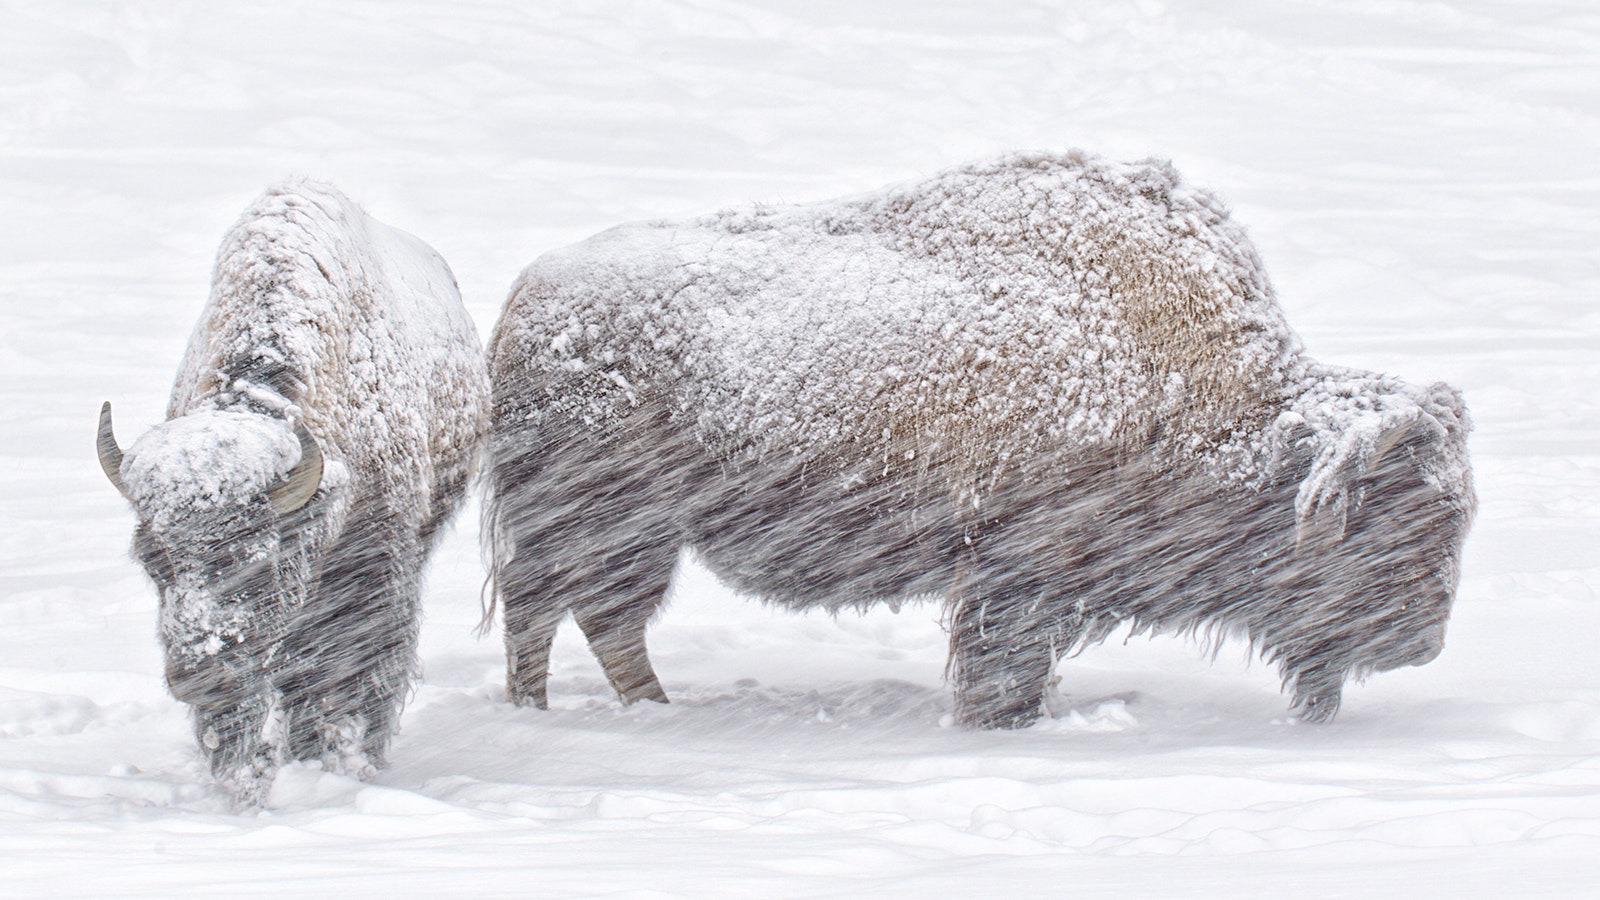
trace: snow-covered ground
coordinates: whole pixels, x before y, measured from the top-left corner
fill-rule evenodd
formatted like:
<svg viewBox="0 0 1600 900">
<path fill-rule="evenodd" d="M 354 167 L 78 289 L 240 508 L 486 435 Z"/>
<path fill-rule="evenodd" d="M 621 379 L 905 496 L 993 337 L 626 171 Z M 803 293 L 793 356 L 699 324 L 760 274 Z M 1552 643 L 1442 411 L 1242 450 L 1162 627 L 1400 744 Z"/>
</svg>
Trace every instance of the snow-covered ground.
<svg viewBox="0 0 1600 900">
<path fill-rule="evenodd" d="M 1592 0 L 1268 0 L 623 2 L 15 2 L 0 2 L 0 894 L 61 896 L 212 894 L 968 896 L 1048 891 L 1085 896 L 1592 896 L 1600 871 L 1600 46 Z M 749 200 L 802 201 L 861 191 L 1009 149 L 1074 145 L 1127 159 L 1160 154 L 1229 200 L 1263 251 L 1290 319 L 1319 359 L 1459 385 L 1472 405 L 1480 508 L 1446 652 L 1434 663 L 1352 685 L 1332 726 L 1292 725 L 1272 671 L 1229 647 L 1214 661 L 1183 641 L 1114 640 L 1065 664 L 1059 715 L 1020 733 L 973 733 L 949 726 L 938 610 L 925 606 L 832 619 L 775 612 L 731 596 L 691 564 L 651 642 L 673 705 L 619 708 L 573 630 L 559 640 L 550 712 L 505 705 L 499 639 L 474 637 L 481 573 L 473 508 L 441 549 L 427 591 L 423 681 L 407 710 L 389 769 L 368 785 L 301 767 L 281 775 L 269 811 L 235 815 L 201 770 L 182 707 L 163 692 L 153 591 L 125 552 L 133 516 L 100 472 L 91 448 L 99 402 L 112 399 L 127 437 L 158 420 L 223 231 L 266 183 L 292 173 L 325 178 L 447 256 L 484 334 L 514 276 L 532 257 L 623 220 L 690 215 Z"/>
</svg>

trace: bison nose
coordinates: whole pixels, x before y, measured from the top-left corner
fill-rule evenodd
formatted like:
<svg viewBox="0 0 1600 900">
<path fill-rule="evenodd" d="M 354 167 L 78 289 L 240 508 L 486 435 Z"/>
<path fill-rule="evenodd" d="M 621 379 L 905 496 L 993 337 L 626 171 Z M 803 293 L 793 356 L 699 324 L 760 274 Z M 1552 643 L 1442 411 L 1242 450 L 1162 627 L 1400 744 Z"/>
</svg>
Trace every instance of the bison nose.
<svg viewBox="0 0 1600 900">
<path fill-rule="evenodd" d="M 1442 651 L 1443 647 L 1442 642 L 1426 646 L 1420 650 L 1412 657 L 1408 660 L 1408 664 L 1412 666 L 1420 666 L 1428 664 L 1438 657 Z"/>
<path fill-rule="evenodd" d="M 1407 664 L 1413 666 L 1421 666 L 1431 662 L 1439 656 L 1444 646 L 1444 628 L 1440 624 L 1428 628 L 1419 638 L 1416 651 L 1407 660 Z"/>
<path fill-rule="evenodd" d="M 213 707 L 224 705 L 229 699 L 238 695 L 240 686 L 238 680 L 226 665 L 214 658 L 192 666 L 169 661 L 166 671 L 166 679 L 173 696 L 183 702 L 202 707 Z"/>
</svg>

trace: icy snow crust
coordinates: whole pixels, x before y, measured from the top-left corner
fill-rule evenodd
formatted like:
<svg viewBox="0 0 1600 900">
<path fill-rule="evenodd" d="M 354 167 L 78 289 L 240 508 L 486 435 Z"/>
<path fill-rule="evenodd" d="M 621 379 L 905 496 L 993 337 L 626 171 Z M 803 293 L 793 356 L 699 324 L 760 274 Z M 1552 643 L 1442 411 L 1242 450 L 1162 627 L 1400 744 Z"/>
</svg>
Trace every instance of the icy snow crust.
<svg viewBox="0 0 1600 900">
<path fill-rule="evenodd" d="M 1470 496 L 1464 405 L 1448 386 L 1419 389 L 1379 374 L 1321 366 L 1304 357 L 1300 341 L 1285 321 L 1254 247 L 1214 195 L 1185 183 L 1166 161 L 1119 164 L 1076 152 L 1020 154 L 846 201 L 733 209 L 700 220 L 625 225 L 536 261 L 515 284 L 490 350 L 500 383 L 528 376 L 551 385 L 527 415 L 572 418 L 599 430 L 639 403 L 641 390 L 665 392 L 715 453 L 733 462 L 826 452 L 845 471 L 878 461 L 948 478 L 966 504 L 982 502 L 979 481 L 994 481 L 1018 460 L 1044 461 L 1039 476 L 1069 478 L 1081 461 L 1145 451 L 1201 464 L 1221 478 L 1260 482 L 1296 443 L 1311 447 L 1315 462 L 1295 504 L 1302 520 L 1324 505 L 1342 506 L 1350 471 L 1369 460 L 1381 435 L 1408 421 L 1427 418 L 1449 449 L 1429 475 L 1450 496 Z"/>
<path fill-rule="evenodd" d="M 323 759 L 332 768 L 361 775 L 381 763 L 398 708 L 416 671 L 415 646 L 421 573 L 435 533 L 459 505 L 479 452 L 486 394 L 481 350 L 449 269 L 437 253 L 417 239 L 377 222 L 331 186 L 298 180 L 269 188 L 227 233 L 216 260 L 211 295 L 192 336 L 170 399 L 169 419 L 134 442 L 121 463 L 121 478 L 140 518 L 133 548 L 162 593 L 160 633 L 174 693 L 194 705 L 195 731 L 216 775 L 246 804 L 263 801 L 277 766 L 289 758 Z M 323 462 L 317 493 L 302 509 L 274 514 L 267 495 L 303 458 L 294 427 L 303 423 L 315 440 Z"/>
</svg>

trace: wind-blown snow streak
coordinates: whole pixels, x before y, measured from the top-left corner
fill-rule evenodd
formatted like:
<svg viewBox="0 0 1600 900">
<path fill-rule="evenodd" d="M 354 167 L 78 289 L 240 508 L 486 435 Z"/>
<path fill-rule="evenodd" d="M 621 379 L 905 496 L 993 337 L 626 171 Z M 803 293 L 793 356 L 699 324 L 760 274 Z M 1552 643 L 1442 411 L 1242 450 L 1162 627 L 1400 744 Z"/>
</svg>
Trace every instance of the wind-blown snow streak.
<svg viewBox="0 0 1600 900">
<path fill-rule="evenodd" d="M 216 775 L 248 804 L 262 800 L 277 765 L 287 759 L 318 759 L 331 768 L 363 775 L 379 765 L 415 671 L 421 575 L 435 536 L 461 502 L 483 438 L 486 387 L 481 349 L 445 261 L 420 240 L 376 222 L 332 187 L 296 181 L 271 188 L 249 208 L 222 242 L 210 296 L 173 387 L 167 422 L 148 431 L 121 457 L 103 413 L 102 461 L 139 513 L 133 551 L 161 592 L 161 635 L 173 695 L 192 705 L 196 733 Z"/>
<path fill-rule="evenodd" d="M 1035 719 L 1054 659 L 1131 621 L 1137 629 L 1243 635 L 1279 665 L 1306 717 L 1331 718 L 1347 677 L 1430 659 L 1440 650 L 1474 498 L 1465 443 L 1470 421 L 1457 391 L 1312 362 L 1283 318 L 1253 246 L 1216 197 L 1185 183 L 1166 162 L 1119 164 L 1075 153 L 1014 155 L 853 199 L 804 206 L 736 209 L 688 222 L 626 225 L 538 259 L 515 284 L 489 346 L 494 397 L 492 500 L 486 511 L 496 591 L 505 608 L 511 698 L 544 706 L 548 646 L 561 614 L 572 611 L 623 699 L 666 699 L 645 655 L 644 632 L 683 545 L 738 589 L 781 604 L 837 608 L 933 594 L 947 598 L 958 713 L 970 725 L 1020 725 Z"/>
</svg>

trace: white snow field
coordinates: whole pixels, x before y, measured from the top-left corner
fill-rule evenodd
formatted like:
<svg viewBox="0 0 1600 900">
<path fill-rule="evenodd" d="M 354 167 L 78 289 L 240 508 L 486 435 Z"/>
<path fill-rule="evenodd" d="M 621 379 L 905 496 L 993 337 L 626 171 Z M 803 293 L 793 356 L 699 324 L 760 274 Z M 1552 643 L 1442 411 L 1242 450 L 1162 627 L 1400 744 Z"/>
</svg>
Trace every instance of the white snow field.
<svg viewBox="0 0 1600 900">
<path fill-rule="evenodd" d="M 1600 873 L 1600 16 L 1591 0 L 1266 0 L 621 2 L 14 2 L 0 14 L 0 895 L 685 896 L 1485 897 L 1594 896 Z M 1446 650 L 1436 662 L 1351 685 L 1333 724 L 1295 725 L 1273 671 L 1230 644 L 1216 658 L 1181 640 L 1114 639 L 1065 663 L 1054 717 L 1015 733 L 952 728 L 937 607 L 830 616 L 781 613 L 735 597 L 690 564 L 650 642 L 673 704 L 620 707 L 571 626 L 558 639 L 549 712 L 505 704 L 500 639 L 474 636 L 482 577 L 475 504 L 440 548 L 425 595 L 424 672 L 383 772 L 366 784 L 301 765 L 280 774 L 268 809 L 237 814 L 202 769 L 183 706 L 164 692 L 154 591 L 127 553 L 133 514 L 101 473 L 92 448 L 100 401 L 113 400 L 124 442 L 159 420 L 222 234 L 263 186 L 292 174 L 322 178 L 446 255 L 483 335 L 517 272 L 537 255 L 626 220 L 690 216 L 753 200 L 779 203 L 851 194 L 1013 149 L 1078 146 L 1116 158 L 1171 157 L 1187 178 L 1224 196 L 1261 249 L 1289 319 L 1317 359 L 1462 387 L 1477 423 L 1472 446 L 1481 503 Z"/>
</svg>

